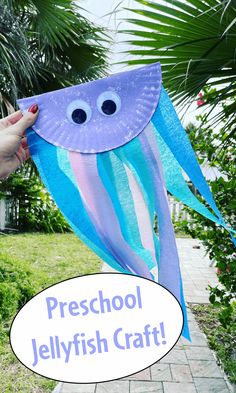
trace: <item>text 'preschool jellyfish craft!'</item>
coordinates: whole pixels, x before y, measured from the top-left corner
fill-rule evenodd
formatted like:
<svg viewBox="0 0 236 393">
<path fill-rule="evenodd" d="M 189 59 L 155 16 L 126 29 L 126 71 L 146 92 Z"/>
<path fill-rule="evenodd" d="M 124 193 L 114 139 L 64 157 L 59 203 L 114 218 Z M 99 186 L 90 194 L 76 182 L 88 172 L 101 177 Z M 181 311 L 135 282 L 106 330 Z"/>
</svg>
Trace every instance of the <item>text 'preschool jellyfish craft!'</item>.
<svg viewBox="0 0 236 393">
<path fill-rule="evenodd" d="M 111 266 L 121 272 L 134 274 L 157 281 L 175 295 L 182 307 L 185 321 L 182 335 L 190 340 L 179 263 L 174 233 L 167 198 L 167 190 L 184 203 L 218 224 L 227 227 L 216 205 L 210 190 L 203 176 L 199 165 L 186 133 L 179 120 L 168 96 L 162 85 L 160 64 L 156 63 L 137 69 L 120 73 L 98 80 L 24 99 L 18 101 L 20 108 L 25 111 L 32 103 L 37 103 L 41 111 L 35 124 L 27 133 L 31 155 L 47 188 L 74 231 L 95 253 Z M 182 174 L 182 168 L 214 213 L 210 212 L 191 192 Z M 154 231 L 154 214 L 157 214 L 158 236 Z M 155 298 L 152 304 L 155 311 Z"/>
</svg>

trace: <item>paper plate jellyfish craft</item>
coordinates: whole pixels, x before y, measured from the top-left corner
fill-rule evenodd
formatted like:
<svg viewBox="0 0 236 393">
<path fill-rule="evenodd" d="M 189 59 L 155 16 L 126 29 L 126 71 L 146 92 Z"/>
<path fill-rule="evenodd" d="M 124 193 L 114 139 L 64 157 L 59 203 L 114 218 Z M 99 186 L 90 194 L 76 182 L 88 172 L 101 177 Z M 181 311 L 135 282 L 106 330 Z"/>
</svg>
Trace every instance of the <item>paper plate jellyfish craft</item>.
<svg viewBox="0 0 236 393">
<path fill-rule="evenodd" d="M 167 94 L 162 86 L 160 64 L 156 63 L 138 69 L 113 75 L 106 78 L 24 99 L 18 101 L 20 108 L 25 111 L 32 103 L 37 103 L 40 108 L 40 114 L 33 128 L 27 132 L 31 155 L 36 164 L 42 179 L 60 209 L 77 235 L 101 258 L 118 271 L 135 274 L 151 279 L 155 277 L 158 282 L 172 292 L 180 302 L 184 315 L 183 336 L 190 339 L 187 321 L 180 269 L 174 233 L 169 210 L 166 189 L 184 203 L 215 222 L 226 227 L 202 173 L 190 143 Z M 183 177 L 182 168 L 211 208 L 213 215 L 191 192 Z M 158 237 L 154 231 L 154 213 L 158 220 Z"/>
</svg>

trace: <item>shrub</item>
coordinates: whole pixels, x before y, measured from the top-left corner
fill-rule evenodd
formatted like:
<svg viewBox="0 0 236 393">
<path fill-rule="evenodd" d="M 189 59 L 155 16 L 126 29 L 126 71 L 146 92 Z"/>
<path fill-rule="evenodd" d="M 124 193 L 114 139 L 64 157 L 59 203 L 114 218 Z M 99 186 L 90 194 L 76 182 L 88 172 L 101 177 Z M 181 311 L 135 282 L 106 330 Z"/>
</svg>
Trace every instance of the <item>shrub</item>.
<svg viewBox="0 0 236 393">
<path fill-rule="evenodd" d="M 39 178 L 36 171 L 29 173 L 20 169 L 6 180 L 0 182 L 0 192 L 2 192 L 2 196 L 6 193 L 6 198 L 11 198 L 18 207 L 18 213 L 17 222 L 13 222 L 12 225 L 21 231 L 42 231 L 46 233 L 58 232 L 62 233 L 70 230 L 69 226 L 55 204 Z M 6 192 L 10 189 L 10 194 Z"/>
<path fill-rule="evenodd" d="M 25 265 L 20 261 L 15 258 L 10 257 L 6 254 L 0 253 L 0 322 L 7 321 L 14 316 L 19 309 L 29 300 L 30 300 L 35 293 L 37 288 L 33 283 L 32 277 L 32 273 L 27 265 Z"/>
<path fill-rule="evenodd" d="M 209 300 L 215 307 L 219 307 L 218 317 L 223 327 L 226 329 L 236 330 L 236 321 L 234 316 L 232 303 L 236 296 L 236 251 L 228 231 L 190 209 L 186 208 L 192 219 L 192 223 L 182 222 L 179 227 L 194 238 L 199 238 L 202 242 L 211 260 L 215 262 L 220 286 L 213 287 L 209 285 L 210 295 Z M 233 159 L 235 152 L 235 138 L 231 130 L 219 129 L 212 129 L 205 127 L 197 128 L 192 125 L 187 129 L 194 149 L 200 157 L 201 161 L 205 160 L 219 171 L 220 175 L 215 179 L 209 182 L 217 204 L 228 226 L 235 229 L 236 225 L 236 217 L 234 213 L 236 205 L 235 200 L 235 191 L 236 187 L 235 172 L 235 165 Z M 201 118 L 204 125 L 204 117 Z"/>
</svg>

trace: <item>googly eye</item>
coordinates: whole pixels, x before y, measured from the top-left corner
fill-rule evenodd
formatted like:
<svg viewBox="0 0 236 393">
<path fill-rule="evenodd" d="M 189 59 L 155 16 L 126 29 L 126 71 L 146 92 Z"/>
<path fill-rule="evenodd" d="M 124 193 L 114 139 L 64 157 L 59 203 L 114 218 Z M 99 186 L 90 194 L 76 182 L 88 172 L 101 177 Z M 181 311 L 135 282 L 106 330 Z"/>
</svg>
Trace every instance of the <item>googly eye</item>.
<svg viewBox="0 0 236 393">
<path fill-rule="evenodd" d="M 106 116 L 112 116 L 119 112 L 119 111 L 121 107 L 121 100 L 118 94 L 112 91 L 106 91 L 102 93 L 98 96 L 97 103 L 97 107 L 100 113 Z"/>
<path fill-rule="evenodd" d="M 71 123 L 76 124 L 84 124 L 88 122 L 91 118 L 92 114 L 92 112 L 91 108 L 88 103 L 82 100 L 78 99 L 73 101 L 68 105 L 67 110 L 67 117 Z"/>
</svg>

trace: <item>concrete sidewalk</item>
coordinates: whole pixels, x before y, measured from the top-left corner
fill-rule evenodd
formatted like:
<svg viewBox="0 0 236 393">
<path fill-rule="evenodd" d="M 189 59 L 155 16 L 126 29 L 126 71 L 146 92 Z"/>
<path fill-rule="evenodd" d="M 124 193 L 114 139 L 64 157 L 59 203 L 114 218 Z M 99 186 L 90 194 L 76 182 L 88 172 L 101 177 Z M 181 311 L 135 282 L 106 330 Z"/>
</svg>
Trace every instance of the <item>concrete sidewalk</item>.
<svg viewBox="0 0 236 393">
<path fill-rule="evenodd" d="M 234 392 L 233 388 L 228 382 L 226 377 L 221 369 L 217 364 L 214 354 L 208 347 L 205 335 L 200 330 L 190 309 L 188 307 L 188 316 L 192 341 L 191 343 L 181 337 L 173 349 L 161 360 L 152 366 L 139 373 L 123 379 L 110 382 L 94 384 L 68 384 L 66 383 L 57 385 L 54 393 L 225 393 Z M 208 284 L 214 285 L 218 282 L 214 267 L 210 267 L 210 260 L 204 255 L 203 248 L 198 241 L 191 239 L 177 239 L 185 296 L 187 303 L 209 303 L 207 288 Z M 105 263 L 101 271 L 112 271 Z"/>
</svg>

